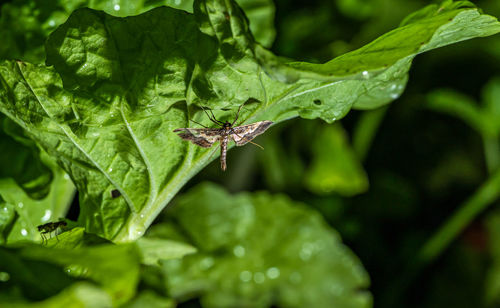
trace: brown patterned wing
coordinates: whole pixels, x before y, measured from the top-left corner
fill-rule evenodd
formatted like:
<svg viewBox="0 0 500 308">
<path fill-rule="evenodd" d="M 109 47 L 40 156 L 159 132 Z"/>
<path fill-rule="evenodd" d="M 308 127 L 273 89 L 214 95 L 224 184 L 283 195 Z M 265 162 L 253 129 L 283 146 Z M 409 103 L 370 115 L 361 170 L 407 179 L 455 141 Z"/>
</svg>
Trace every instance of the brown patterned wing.
<svg viewBox="0 0 500 308">
<path fill-rule="evenodd" d="M 262 121 L 246 125 L 234 127 L 231 132 L 231 137 L 235 142 L 237 146 L 241 146 L 247 143 L 253 139 L 257 136 L 265 132 L 273 122 L 269 121 Z"/>
<path fill-rule="evenodd" d="M 220 129 L 214 128 L 216 129 L 204 128 L 197 129 L 195 128 L 179 128 L 172 131 L 178 133 L 178 136 L 185 140 L 190 141 L 196 145 L 207 148 L 211 147 L 218 140 L 221 135 Z"/>
</svg>

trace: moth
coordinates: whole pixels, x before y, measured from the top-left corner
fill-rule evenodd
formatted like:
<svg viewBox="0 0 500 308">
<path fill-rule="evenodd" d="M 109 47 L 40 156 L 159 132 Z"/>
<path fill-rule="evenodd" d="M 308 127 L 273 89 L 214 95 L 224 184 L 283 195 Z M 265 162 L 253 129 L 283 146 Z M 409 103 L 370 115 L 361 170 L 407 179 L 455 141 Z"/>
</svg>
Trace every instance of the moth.
<svg viewBox="0 0 500 308">
<path fill-rule="evenodd" d="M 218 141 L 220 142 L 221 153 L 220 160 L 222 170 L 225 171 L 227 167 L 226 163 L 227 147 L 230 140 L 233 140 L 238 147 L 250 142 L 260 147 L 259 145 L 252 142 L 251 140 L 257 136 L 265 132 L 273 122 L 271 121 L 262 121 L 240 126 L 234 126 L 239 116 L 240 111 L 243 105 L 241 105 L 238 110 L 235 119 L 231 122 L 226 121 L 224 122 L 216 119 L 212 111 L 210 110 L 210 114 L 202 107 L 209 119 L 219 127 L 215 128 L 209 128 L 192 120 L 190 120 L 204 127 L 205 128 L 179 128 L 174 130 L 180 138 L 187 140 L 201 147 L 208 148 Z"/>
</svg>

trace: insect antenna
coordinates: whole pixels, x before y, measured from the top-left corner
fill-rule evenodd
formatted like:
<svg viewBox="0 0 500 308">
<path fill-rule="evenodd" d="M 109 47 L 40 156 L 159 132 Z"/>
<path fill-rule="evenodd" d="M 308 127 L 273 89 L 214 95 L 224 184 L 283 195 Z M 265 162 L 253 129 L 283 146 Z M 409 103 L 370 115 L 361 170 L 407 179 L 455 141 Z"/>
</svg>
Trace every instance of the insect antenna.
<svg viewBox="0 0 500 308">
<path fill-rule="evenodd" d="M 247 141 L 250 143 L 258 147 L 263 150 L 264 150 L 264 147 L 258 144 L 251 141 Z"/>
</svg>

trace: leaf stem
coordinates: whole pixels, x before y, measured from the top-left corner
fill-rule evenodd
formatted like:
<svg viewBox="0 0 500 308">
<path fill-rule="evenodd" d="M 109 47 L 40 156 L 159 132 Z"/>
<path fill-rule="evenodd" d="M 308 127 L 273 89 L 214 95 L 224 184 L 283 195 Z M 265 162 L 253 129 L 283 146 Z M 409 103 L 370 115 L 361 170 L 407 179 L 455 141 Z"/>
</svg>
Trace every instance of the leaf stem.
<svg viewBox="0 0 500 308">
<path fill-rule="evenodd" d="M 500 162 L 500 146 L 498 140 L 498 136 L 493 136 L 482 134 L 483 136 L 484 152 L 486 164 L 489 172 L 491 174 L 498 169 Z"/>
<path fill-rule="evenodd" d="M 362 162 L 364 161 L 378 130 L 379 127 L 388 109 L 388 105 L 375 110 L 365 111 L 361 116 L 357 123 L 353 133 L 353 148 L 359 160 Z"/>
<path fill-rule="evenodd" d="M 427 242 L 422 248 L 417 256 L 417 262 L 424 265 L 429 263 L 442 253 L 445 249 L 475 217 L 500 197 L 500 170 L 497 170 L 470 198 L 463 203 L 460 207 L 448 220 Z"/>
<path fill-rule="evenodd" d="M 409 264 L 392 286 L 391 292 L 387 292 L 392 295 L 384 301 L 384 307 L 392 307 L 403 297 L 407 289 L 418 275 L 421 270 L 440 256 L 451 243 L 465 228 L 479 214 L 486 209 L 500 197 L 500 169 L 497 169 L 479 189 L 458 208 L 458 209 L 423 246 L 417 254 L 413 262 Z"/>
</svg>

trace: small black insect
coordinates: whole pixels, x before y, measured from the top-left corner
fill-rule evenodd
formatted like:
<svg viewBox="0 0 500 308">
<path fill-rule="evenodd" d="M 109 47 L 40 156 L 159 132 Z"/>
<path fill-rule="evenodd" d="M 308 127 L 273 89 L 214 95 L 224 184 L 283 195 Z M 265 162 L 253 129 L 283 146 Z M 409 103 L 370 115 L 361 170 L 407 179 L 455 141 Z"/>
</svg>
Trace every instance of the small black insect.
<svg viewBox="0 0 500 308">
<path fill-rule="evenodd" d="M 227 146 L 230 140 L 232 139 L 238 147 L 250 142 L 262 148 L 261 146 L 250 141 L 257 136 L 265 132 L 273 122 L 269 121 L 262 121 L 240 126 L 234 126 L 238 118 L 241 109 L 243 105 L 241 105 L 233 122 L 224 122 L 216 119 L 211 110 L 210 111 L 210 115 L 203 106 L 202 108 L 205 112 L 211 121 L 220 127 L 218 128 L 208 128 L 201 124 L 194 121 L 192 121 L 206 128 L 179 128 L 174 130 L 173 132 L 179 132 L 178 136 L 199 146 L 207 148 L 211 147 L 215 142 L 219 141 L 221 149 L 221 168 L 224 172 L 226 169 L 226 164 Z"/>
<path fill-rule="evenodd" d="M 59 221 L 57 222 L 49 222 L 45 224 L 37 226 L 37 228 L 41 235 L 42 239 L 42 245 L 44 242 L 48 242 L 48 240 L 45 236 L 45 234 L 49 234 L 50 237 L 52 232 L 57 230 L 60 227 L 64 227 L 68 224 L 64 221 Z M 58 241 L 57 233 L 56 231 L 56 238 Z"/>
<path fill-rule="evenodd" d="M 120 196 L 121 196 L 121 194 L 119 190 L 115 189 L 114 188 L 111 192 L 111 196 L 112 198 L 116 198 Z"/>
</svg>

